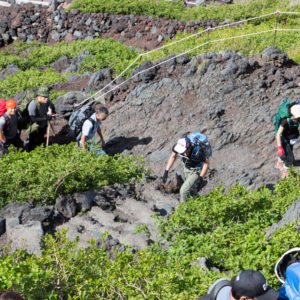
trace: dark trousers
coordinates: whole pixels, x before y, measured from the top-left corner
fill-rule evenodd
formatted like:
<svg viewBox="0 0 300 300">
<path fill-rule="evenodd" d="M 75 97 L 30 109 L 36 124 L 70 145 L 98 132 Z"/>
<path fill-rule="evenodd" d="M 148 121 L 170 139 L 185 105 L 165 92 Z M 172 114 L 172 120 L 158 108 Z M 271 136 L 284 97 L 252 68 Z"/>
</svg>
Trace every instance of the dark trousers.
<svg viewBox="0 0 300 300">
<path fill-rule="evenodd" d="M 38 129 L 33 132 L 29 134 L 29 140 L 28 149 L 29 151 L 33 150 L 36 146 L 38 146 L 42 144 L 44 144 L 45 140 L 44 137 L 47 130 L 47 127 L 40 128 L 40 126 Z"/>
<path fill-rule="evenodd" d="M 7 146 L 10 147 L 8 146 L 13 145 L 15 148 L 20 149 L 24 149 L 24 144 L 20 137 L 19 136 L 18 134 L 17 136 L 11 139 L 7 139 L 6 142 Z"/>
<path fill-rule="evenodd" d="M 24 144 L 22 140 L 20 138 L 18 134 L 17 136 L 11 139 L 7 139 L 5 143 L 5 144 L 0 143 L 0 156 L 8 153 L 8 149 L 11 145 L 13 146 L 17 149 L 19 149 L 23 150 L 24 148 Z"/>
<path fill-rule="evenodd" d="M 285 152 L 285 156 L 281 158 L 283 161 L 286 167 L 289 167 L 293 165 L 295 160 L 293 152 L 293 146 L 288 143 L 290 142 L 286 142 L 282 144 Z"/>
</svg>

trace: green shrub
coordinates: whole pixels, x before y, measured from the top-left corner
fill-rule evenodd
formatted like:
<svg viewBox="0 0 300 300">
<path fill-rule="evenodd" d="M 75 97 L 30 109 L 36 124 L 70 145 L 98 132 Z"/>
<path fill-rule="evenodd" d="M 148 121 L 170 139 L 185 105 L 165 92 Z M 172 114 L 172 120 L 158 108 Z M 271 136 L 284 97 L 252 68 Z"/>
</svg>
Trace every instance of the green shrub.
<svg viewBox="0 0 300 300">
<path fill-rule="evenodd" d="M 11 153 L 3 157 L 0 161 L 0 166 L 1 170 L 7 170 L 0 174 L 1 179 L 0 196 L 1 202 L 0 207 L 11 201 L 33 201 L 37 203 L 48 203 L 55 199 L 58 194 L 66 194 L 78 191 L 84 191 L 119 182 L 119 183 L 126 182 L 134 178 L 140 178 L 143 172 L 143 168 L 139 161 L 135 158 L 130 156 L 117 156 L 113 157 L 105 155 L 96 157 L 89 152 L 83 152 L 73 144 L 64 146 L 54 145 L 45 148 L 41 147 L 29 153 L 25 152 Z"/>
<path fill-rule="evenodd" d="M 41 43 L 29 44 L 19 42 L 16 49 L 11 48 L 5 52 L 0 52 L 0 68 L 3 68 L 10 64 L 14 64 L 22 69 L 35 68 L 50 67 L 52 63 L 61 57 L 64 56 L 71 58 L 78 56 L 83 51 L 89 51 L 91 55 L 86 57 L 82 64 L 81 72 L 88 71 L 95 71 L 106 67 L 110 67 L 118 72 L 122 71 L 137 54 L 135 50 L 128 47 L 119 42 L 112 39 L 95 39 L 93 40 L 78 40 L 70 43 L 64 42 L 60 42 L 53 45 L 49 45 Z M 26 51 L 22 52 L 24 48 L 23 44 L 27 46 Z"/>
<path fill-rule="evenodd" d="M 145 15 L 175 19 L 185 21 L 196 20 L 229 20 L 234 21 L 257 16 L 273 12 L 277 10 L 288 11 L 290 10 L 288 6 L 289 2 L 288 0 L 256 0 L 248 1 L 245 3 L 229 5 L 213 5 L 185 8 L 183 5 L 183 1 L 178 1 L 178 3 L 174 3 L 164 0 L 129 0 L 125 1 L 113 0 L 104 1 L 100 0 L 75 0 L 70 8 L 77 8 L 84 12 L 94 13 L 99 12 L 105 13 L 122 14 Z M 299 12 L 299 5 L 293 7 L 293 11 L 298 10 Z"/>
<path fill-rule="evenodd" d="M 197 55 L 202 53 L 217 52 L 227 50 L 231 50 L 239 52 L 246 56 L 251 56 L 259 54 L 266 48 L 273 45 L 288 53 L 290 57 L 296 61 L 298 61 L 300 55 L 299 44 L 299 39 L 300 33 L 296 31 L 294 32 L 277 32 L 275 36 L 274 31 L 275 26 L 274 19 L 267 20 L 263 23 L 258 25 L 251 23 L 247 23 L 240 27 L 219 29 L 208 33 L 200 34 L 197 36 L 193 36 L 188 39 L 176 44 L 170 45 L 175 41 L 168 41 L 164 44 L 169 47 L 144 55 L 143 59 L 148 60 L 156 60 L 165 58 L 175 54 L 180 54 L 188 51 L 190 56 Z M 295 25 L 295 19 L 287 25 L 284 19 L 280 21 L 277 28 L 286 29 L 297 29 L 300 25 L 300 18 L 298 17 Z M 192 35 L 185 33 L 178 33 L 175 39 L 176 41 Z M 265 32 L 260 34 L 256 35 L 259 32 Z M 273 31 L 268 33 L 264 31 Z M 191 52 L 190 49 L 196 49 Z"/>
<path fill-rule="evenodd" d="M 275 233 L 269 241 L 266 237 L 266 231 L 268 227 L 279 221 L 286 209 L 299 197 L 300 183 L 300 174 L 293 173 L 290 177 L 277 184 L 273 192 L 265 188 L 253 191 L 238 185 L 232 188 L 226 193 L 222 187 L 218 188 L 206 196 L 192 199 L 180 206 L 172 216 L 162 222 L 161 226 L 162 234 L 171 242 L 170 255 L 175 261 L 179 260 L 188 266 L 199 257 L 206 257 L 215 265 L 224 270 L 229 270 L 234 274 L 243 269 L 253 269 L 262 270 L 273 286 L 278 284 L 273 273 L 273 269 L 277 259 L 287 250 L 298 245 L 300 234 L 295 224 L 291 224 Z"/>
<path fill-rule="evenodd" d="M 5 80 L 0 81 L 0 85 L 1 97 L 7 98 L 12 97 L 18 93 L 30 88 L 36 88 L 42 86 L 47 86 L 57 82 L 62 82 L 66 80 L 63 76 L 56 72 L 52 70 L 43 70 L 45 71 L 34 69 L 27 69 L 29 70 L 21 71 L 17 72 L 16 74 L 7 76 Z"/>
</svg>

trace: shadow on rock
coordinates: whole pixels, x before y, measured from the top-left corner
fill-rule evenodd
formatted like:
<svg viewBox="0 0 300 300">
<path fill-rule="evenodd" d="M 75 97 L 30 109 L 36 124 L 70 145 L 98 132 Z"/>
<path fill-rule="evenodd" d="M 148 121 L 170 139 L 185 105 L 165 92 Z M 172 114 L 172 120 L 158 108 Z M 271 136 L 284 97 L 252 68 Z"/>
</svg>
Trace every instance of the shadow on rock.
<svg viewBox="0 0 300 300">
<path fill-rule="evenodd" d="M 140 145 L 145 145 L 149 144 L 152 140 L 152 137 L 141 138 L 141 139 L 137 137 L 127 137 L 122 136 L 114 138 L 107 143 L 105 147 L 105 150 L 107 154 L 112 155 L 124 152 L 126 150 L 132 150 L 135 146 Z"/>
</svg>

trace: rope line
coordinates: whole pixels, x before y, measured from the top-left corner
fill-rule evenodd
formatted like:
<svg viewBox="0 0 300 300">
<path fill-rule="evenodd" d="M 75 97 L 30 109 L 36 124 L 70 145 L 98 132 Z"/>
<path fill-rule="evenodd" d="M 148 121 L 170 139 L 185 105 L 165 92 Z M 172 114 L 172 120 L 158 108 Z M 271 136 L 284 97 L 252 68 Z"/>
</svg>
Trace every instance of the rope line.
<svg viewBox="0 0 300 300">
<path fill-rule="evenodd" d="M 286 29 L 276 28 L 242 35 L 225 38 L 210 40 L 193 48 L 179 54 L 154 65 L 133 75 L 111 89 L 104 93 L 102 92 L 109 87 L 125 74 L 136 62 L 144 56 L 148 55 L 154 52 L 157 52 L 192 38 L 197 37 L 209 32 L 228 27 L 232 27 L 241 24 L 243 25 L 247 22 L 264 18 L 270 17 L 276 15 L 300 15 L 300 12 L 286 12 L 276 11 L 274 12 L 230 23 L 209 28 L 193 34 L 157 48 L 151 50 L 140 54 L 119 74 L 109 83 L 101 89 L 91 96 L 85 99 L 79 103 L 74 105 L 74 107 L 78 107 L 84 105 L 88 100 L 92 100 L 86 104 L 90 104 L 104 97 L 108 94 L 114 91 L 120 87 L 134 78 L 142 74 L 159 66 L 175 59 L 176 58 L 189 53 L 193 51 L 211 43 L 215 43 L 225 41 L 262 34 L 266 33 L 275 32 L 300 32 L 300 29 Z M 101 93 L 99 97 L 98 95 Z"/>
</svg>

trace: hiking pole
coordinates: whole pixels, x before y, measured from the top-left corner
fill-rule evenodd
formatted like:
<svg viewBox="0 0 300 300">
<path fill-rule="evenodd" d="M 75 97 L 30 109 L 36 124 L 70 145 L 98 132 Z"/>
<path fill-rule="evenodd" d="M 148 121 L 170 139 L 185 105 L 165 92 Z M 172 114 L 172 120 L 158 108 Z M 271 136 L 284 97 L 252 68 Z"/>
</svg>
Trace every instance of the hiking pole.
<svg viewBox="0 0 300 300">
<path fill-rule="evenodd" d="M 53 135 L 55 135 L 55 131 L 52 123 L 49 121 L 50 127 L 52 131 Z"/>
<path fill-rule="evenodd" d="M 46 143 L 46 147 L 50 146 L 49 145 L 49 141 L 50 131 L 50 121 L 48 121 L 47 124 L 47 130 Z"/>
</svg>

